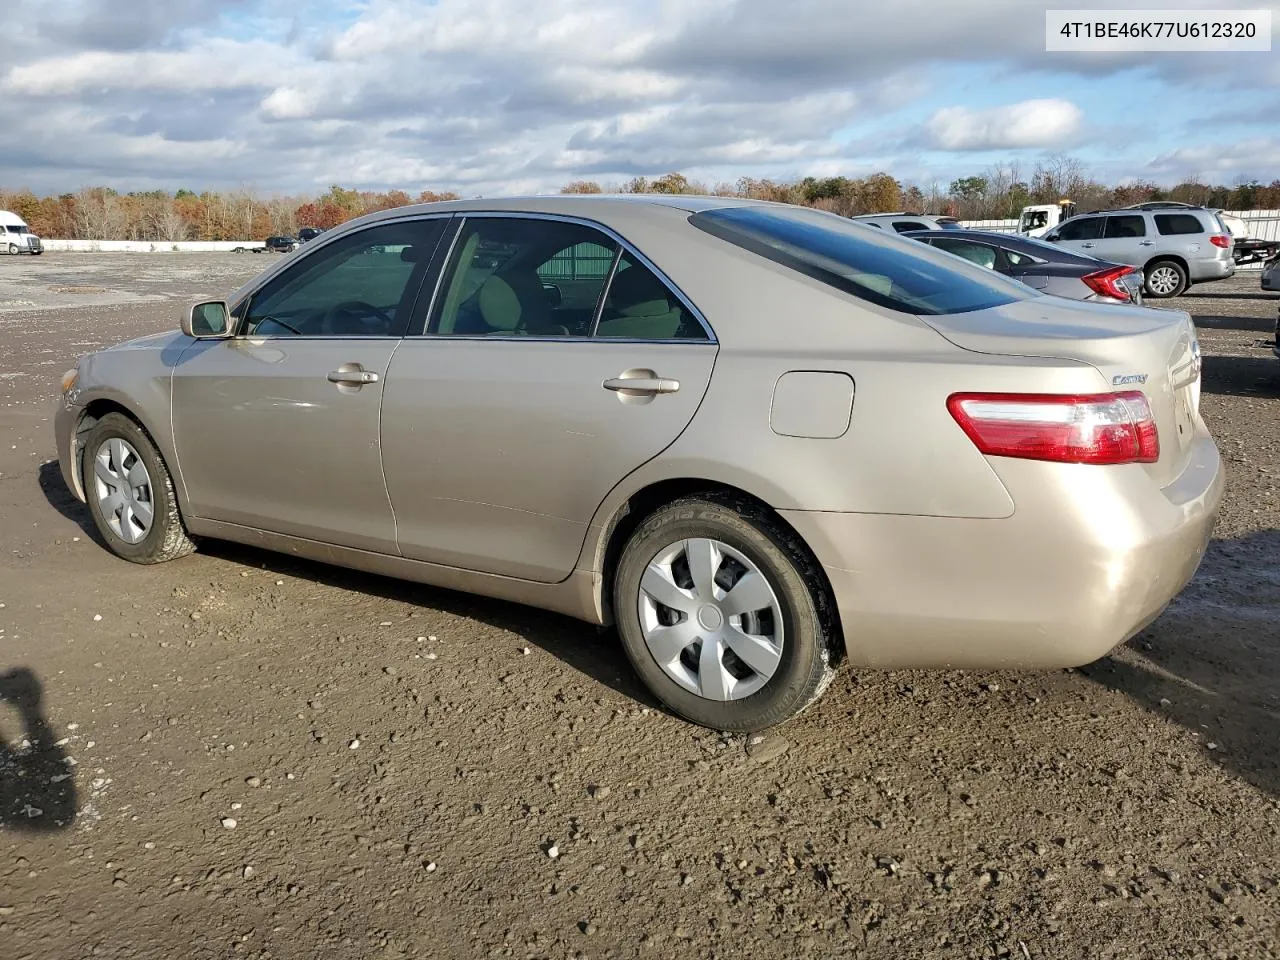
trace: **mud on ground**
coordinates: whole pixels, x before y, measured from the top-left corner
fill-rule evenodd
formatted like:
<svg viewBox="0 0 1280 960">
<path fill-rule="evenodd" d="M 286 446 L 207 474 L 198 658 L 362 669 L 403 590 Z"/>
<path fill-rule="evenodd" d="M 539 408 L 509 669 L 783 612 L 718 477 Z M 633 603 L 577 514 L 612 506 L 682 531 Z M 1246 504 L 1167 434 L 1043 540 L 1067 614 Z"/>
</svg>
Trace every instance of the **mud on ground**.
<svg viewBox="0 0 1280 960">
<path fill-rule="evenodd" d="M 1269 347 L 1279 299 L 1258 292 L 1256 273 L 1201 288 L 1175 303 L 1196 315 L 1205 353 L 1203 409 L 1227 460 L 1228 492 L 1216 538 L 1196 580 L 1157 623 L 1112 656 L 1081 670 L 1028 674 L 842 672 L 818 705 L 756 746 L 689 726 L 658 709 L 633 678 L 614 637 L 554 615 L 218 544 L 182 561 L 147 569 L 113 559 L 95 540 L 86 511 L 63 487 L 52 458 L 51 399 L 61 374 L 86 349 L 172 326 L 185 299 L 223 294 L 271 262 L 260 256 L 51 255 L 0 261 L 0 865 L 0 955 L 11 960 L 80 958 L 761 957 L 1265 958 L 1280 955 L 1280 363 Z"/>
</svg>

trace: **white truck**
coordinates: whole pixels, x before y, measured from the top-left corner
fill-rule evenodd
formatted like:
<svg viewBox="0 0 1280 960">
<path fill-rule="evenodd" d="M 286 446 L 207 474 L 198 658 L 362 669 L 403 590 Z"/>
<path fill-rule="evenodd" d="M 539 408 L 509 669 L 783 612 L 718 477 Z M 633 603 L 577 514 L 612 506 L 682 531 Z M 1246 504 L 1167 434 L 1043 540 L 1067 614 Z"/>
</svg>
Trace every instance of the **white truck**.
<svg viewBox="0 0 1280 960">
<path fill-rule="evenodd" d="M 30 228 L 20 216 L 9 211 L 0 210 L 0 252 L 12 255 L 23 253 L 38 255 L 43 252 L 43 246 L 40 238 L 32 232 Z"/>
<path fill-rule="evenodd" d="M 1059 203 L 1024 206 L 1021 211 L 1017 233 L 1034 238 L 1040 237 L 1076 213 L 1076 204 L 1068 199 L 1063 199 Z"/>
</svg>

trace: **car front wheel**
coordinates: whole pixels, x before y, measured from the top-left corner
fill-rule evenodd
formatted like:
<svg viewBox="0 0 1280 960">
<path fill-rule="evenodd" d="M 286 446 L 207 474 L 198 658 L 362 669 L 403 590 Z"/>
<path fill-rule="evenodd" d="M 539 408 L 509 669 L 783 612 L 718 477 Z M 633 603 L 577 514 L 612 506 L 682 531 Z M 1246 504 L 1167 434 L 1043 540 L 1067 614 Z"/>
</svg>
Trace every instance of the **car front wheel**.
<svg viewBox="0 0 1280 960">
<path fill-rule="evenodd" d="M 678 715 L 715 730 L 745 732 L 760 730 L 783 723 L 817 699 L 832 678 L 833 609 L 817 564 L 794 533 L 768 511 L 747 500 L 729 496 L 708 495 L 681 499 L 655 512 L 640 524 L 623 548 L 614 583 L 614 615 L 623 646 L 635 670 L 655 696 Z"/>
<path fill-rule="evenodd" d="M 159 563 L 189 554 L 194 548 L 180 517 L 171 476 L 149 436 L 134 421 L 119 413 L 111 413 L 102 417 L 90 430 L 85 440 L 82 463 L 83 484 L 90 513 L 100 534 L 112 551 L 124 559 L 143 564 Z"/>
</svg>

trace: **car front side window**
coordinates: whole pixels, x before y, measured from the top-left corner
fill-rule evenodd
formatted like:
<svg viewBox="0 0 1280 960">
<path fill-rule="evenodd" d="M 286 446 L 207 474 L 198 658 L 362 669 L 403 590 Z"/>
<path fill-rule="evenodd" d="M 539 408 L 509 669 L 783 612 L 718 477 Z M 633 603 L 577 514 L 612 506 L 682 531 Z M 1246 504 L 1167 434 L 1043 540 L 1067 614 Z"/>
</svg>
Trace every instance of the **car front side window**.
<svg viewBox="0 0 1280 960">
<path fill-rule="evenodd" d="M 1101 234 L 1102 218 L 1096 217 L 1068 221 L 1062 224 L 1058 231 L 1058 239 L 1065 241 L 1077 241 L 1098 239 Z"/>
<path fill-rule="evenodd" d="M 444 218 L 380 224 L 345 236 L 310 253 L 273 279 L 252 297 L 243 313 L 240 335 L 254 337 L 402 337 L 428 265 L 444 230 Z"/>
</svg>

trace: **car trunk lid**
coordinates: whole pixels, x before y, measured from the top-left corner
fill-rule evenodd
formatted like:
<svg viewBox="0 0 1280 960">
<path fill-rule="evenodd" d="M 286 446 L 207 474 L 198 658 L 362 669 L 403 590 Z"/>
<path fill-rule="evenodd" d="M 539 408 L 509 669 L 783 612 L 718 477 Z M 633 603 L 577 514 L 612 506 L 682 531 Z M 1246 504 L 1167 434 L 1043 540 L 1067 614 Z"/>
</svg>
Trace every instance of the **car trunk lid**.
<svg viewBox="0 0 1280 960">
<path fill-rule="evenodd" d="M 919 318 L 956 346 L 978 353 L 1073 360 L 1091 365 L 1102 375 L 1101 391 L 1141 390 L 1146 396 L 1156 420 L 1160 445 L 1160 460 L 1143 466 L 1162 487 L 1177 478 L 1189 462 L 1199 404 L 1201 358 L 1194 325 L 1188 312 L 1113 305 L 1102 306 L 1048 297 L 1037 297 L 983 310 L 944 315 L 926 315 Z"/>
</svg>

